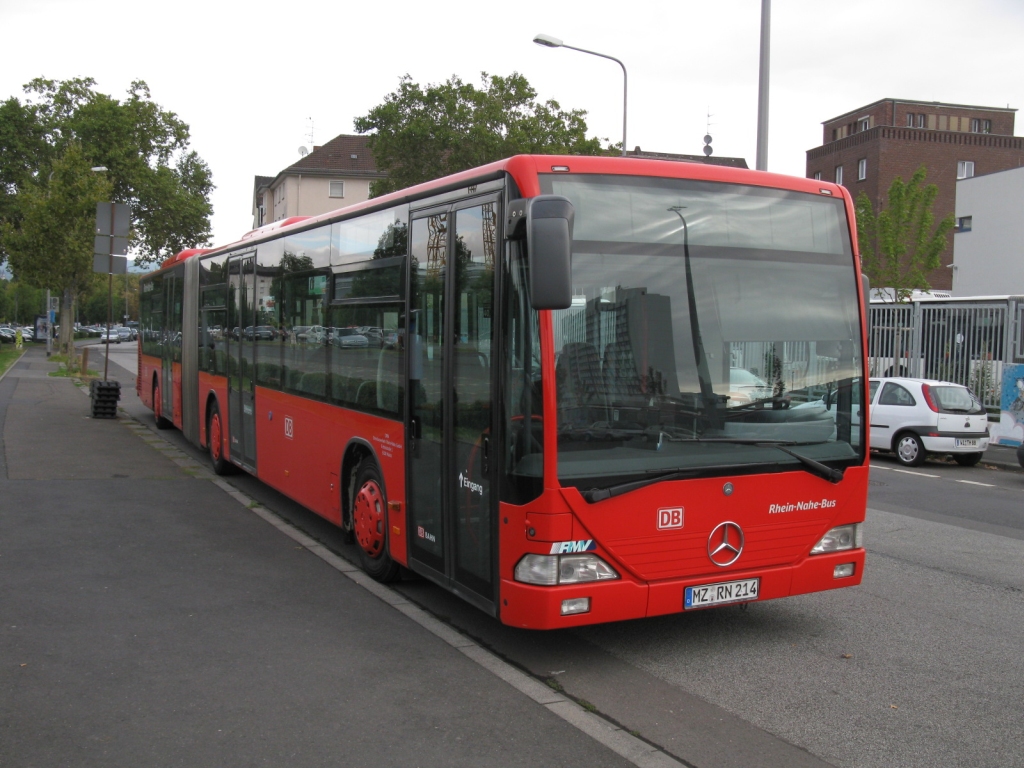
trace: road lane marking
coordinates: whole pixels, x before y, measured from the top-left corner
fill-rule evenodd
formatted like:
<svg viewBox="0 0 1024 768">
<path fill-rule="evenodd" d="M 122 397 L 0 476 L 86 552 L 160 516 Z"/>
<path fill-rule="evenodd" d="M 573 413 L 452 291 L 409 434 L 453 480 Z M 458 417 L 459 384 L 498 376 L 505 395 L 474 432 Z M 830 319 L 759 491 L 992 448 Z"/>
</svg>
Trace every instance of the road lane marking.
<svg viewBox="0 0 1024 768">
<path fill-rule="evenodd" d="M 890 467 L 878 466 L 880 465 L 871 464 L 869 468 L 873 470 L 876 469 L 888 471 L 892 471 L 894 469 Z"/>
<path fill-rule="evenodd" d="M 912 471 L 893 468 L 892 471 L 902 473 L 925 477 L 934 478 L 940 478 L 940 475 Z"/>
<path fill-rule="evenodd" d="M 955 482 L 974 485 L 986 487 L 997 487 L 996 485 L 974 481 L 959 479 L 961 480 L 955 480 Z"/>
</svg>

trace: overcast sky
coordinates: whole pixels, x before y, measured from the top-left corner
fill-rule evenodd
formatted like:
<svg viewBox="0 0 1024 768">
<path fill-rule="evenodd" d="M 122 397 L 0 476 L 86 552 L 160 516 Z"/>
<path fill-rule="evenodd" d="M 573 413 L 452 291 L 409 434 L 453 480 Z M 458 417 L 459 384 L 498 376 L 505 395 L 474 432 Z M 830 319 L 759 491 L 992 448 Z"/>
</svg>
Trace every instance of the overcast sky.
<svg viewBox="0 0 1024 768">
<path fill-rule="evenodd" d="M 50 78 L 93 77 L 99 90 L 121 98 L 132 79 L 146 80 L 156 101 L 191 125 L 192 147 L 210 164 L 216 189 L 212 195 L 214 243 L 232 242 L 250 228 L 253 175 L 273 175 L 299 158 L 298 147 L 309 144 L 309 117 L 313 120 L 315 145 L 353 130 L 353 119 L 378 104 L 406 72 L 419 83 L 440 82 L 454 74 L 478 84 L 480 71 L 496 74 L 523 73 L 544 99 L 555 98 L 565 107 L 587 109 L 591 134 L 617 141 L 621 138 L 622 77 L 616 63 L 568 50 L 542 48 L 530 42 L 538 31 L 622 59 L 629 72 L 629 148 L 695 154 L 701 151 L 709 111 L 715 154 L 755 160 L 760 0 L 588 3 L 534 2 L 359 3 L 312 0 L 296 4 L 253 0 L 247 3 L 183 0 L 163 4 L 115 0 L 0 0 L 0 98 L 23 97 L 21 86 L 37 75 Z M 1024 108 L 1024 2 L 1020 0 L 773 0 L 769 170 L 803 176 L 806 150 L 821 144 L 821 121 L 884 97 Z"/>
</svg>

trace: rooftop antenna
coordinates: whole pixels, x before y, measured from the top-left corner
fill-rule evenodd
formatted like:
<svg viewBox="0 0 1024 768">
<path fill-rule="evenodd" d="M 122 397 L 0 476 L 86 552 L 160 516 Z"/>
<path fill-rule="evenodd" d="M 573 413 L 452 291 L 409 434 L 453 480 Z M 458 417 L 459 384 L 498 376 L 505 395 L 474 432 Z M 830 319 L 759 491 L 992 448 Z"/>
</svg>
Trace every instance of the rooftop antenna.
<svg viewBox="0 0 1024 768">
<path fill-rule="evenodd" d="M 712 137 L 710 134 L 710 126 L 711 124 L 710 119 L 712 115 L 710 112 L 710 105 L 708 108 L 706 119 L 706 133 L 703 140 L 705 145 L 703 148 L 703 153 L 708 157 L 712 156 L 713 150 L 711 145 Z"/>
<path fill-rule="evenodd" d="M 308 132 L 306 135 L 308 142 L 311 147 L 315 147 L 314 134 L 314 121 L 312 117 L 307 117 L 308 125 Z"/>
</svg>

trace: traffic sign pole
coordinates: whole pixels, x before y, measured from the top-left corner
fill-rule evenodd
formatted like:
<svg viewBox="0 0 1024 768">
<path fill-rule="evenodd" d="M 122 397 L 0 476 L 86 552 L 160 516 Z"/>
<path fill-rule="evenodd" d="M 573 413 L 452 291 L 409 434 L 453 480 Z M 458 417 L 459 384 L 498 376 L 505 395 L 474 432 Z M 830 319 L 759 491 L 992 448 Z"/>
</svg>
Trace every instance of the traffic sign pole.
<svg viewBox="0 0 1024 768">
<path fill-rule="evenodd" d="M 130 229 L 130 210 L 127 205 L 108 202 L 97 202 L 96 235 L 94 242 L 94 271 L 101 272 L 105 270 L 108 275 L 108 315 L 106 328 L 104 373 L 103 382 L 107 381 L 109 366 L 109 338 L 112 321 L 112 312 L 113 276 L 116 267 L 118 273 L 126 273 L 126 258 L 120 254 L 126 254 Z"/>
</svg>

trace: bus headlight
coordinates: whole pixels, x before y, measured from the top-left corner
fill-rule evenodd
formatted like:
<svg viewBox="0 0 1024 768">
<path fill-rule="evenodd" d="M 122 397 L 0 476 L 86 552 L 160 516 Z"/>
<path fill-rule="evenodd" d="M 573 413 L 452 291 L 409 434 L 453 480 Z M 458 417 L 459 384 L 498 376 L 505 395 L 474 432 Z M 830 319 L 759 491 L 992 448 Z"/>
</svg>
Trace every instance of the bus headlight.
<svg viewBox="0 0 1024 768">
<path fill-rule="evenodd" d="M 547 555 L 527 554 L 517 564 L 514 575 L 516 581 L 532 584 L 543 585 L 573 584 L 620 578 L 618 573 L 602 559 L 592 554 L 556 555 Z"/>
<path fill-rule="evenodd" d="M 558 555 L 545 555 L 527 554 L 520 560 L 515 569 L 514 580 L 526 583 L 541 585 L 554 585 L 558 583 Z"/>
<path fill-rule="evenodd" d="M 829 530 L 821 540 L 810 550 L 811 555 L 843 551 L 862 547 L 862 524 L 857 524 L 839 526 Z"/>
<path fill-rule="evenodd" d="M 560 556 L 559 573 L 559 584 L 569 584 L 620 578 L 618 574 L 602 559 L 592 554 L 581 554 L 579 555 L 566 555 Z"/>
</svg>

